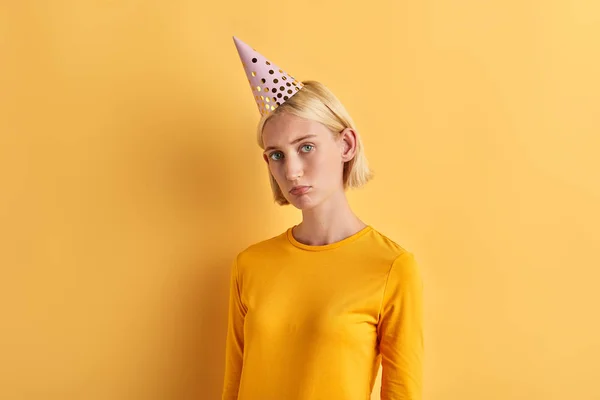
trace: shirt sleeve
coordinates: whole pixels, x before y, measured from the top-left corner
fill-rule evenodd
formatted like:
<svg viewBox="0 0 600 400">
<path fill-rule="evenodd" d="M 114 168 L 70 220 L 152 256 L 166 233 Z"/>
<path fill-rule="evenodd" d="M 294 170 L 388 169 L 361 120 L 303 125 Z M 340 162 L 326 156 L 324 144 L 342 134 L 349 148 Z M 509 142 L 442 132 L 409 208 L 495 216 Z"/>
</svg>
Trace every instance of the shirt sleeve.
<svg viewBox="0 0 600 400">
<path fill-rule="evenodd" d="M 222 396 L 222 400 L 237 400 L 238 394 L 243 362 L 244 340 L 244 321 L 246 310 L 242 302 L 238 273 L 237 256 L 231 268 L 229 296 L 228 323 L 225 351 L 226 355 L 225 364 L 225 372 Z"/>
<path fill-rule="evenodd" d="M 394 261 L 391 267 L 385 289 L 378 329 L 378 337 L 382 361 L 382 373 L 381 400 L 422 400 L 422 368 L 424 348 L 423 333 L 423 317 L 422 302 L 423 284 L 419 269 L 413 254 L 409 252 L 405 252 Z"/>
</svg>

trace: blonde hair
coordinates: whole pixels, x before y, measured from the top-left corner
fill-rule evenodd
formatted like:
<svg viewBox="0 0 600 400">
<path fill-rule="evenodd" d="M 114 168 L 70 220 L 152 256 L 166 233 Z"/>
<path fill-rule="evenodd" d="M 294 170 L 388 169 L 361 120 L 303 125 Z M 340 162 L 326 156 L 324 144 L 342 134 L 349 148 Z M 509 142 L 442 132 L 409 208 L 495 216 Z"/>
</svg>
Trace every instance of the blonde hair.
<svg viewBox="0 0 600 400">
<path fill-rule="evenodd" d="M 335 136 L 346 128 L 352 128 L 356 133 L 356 153 L 352 160 L 346 162 L 343 169 L 343 181 L 344 189 L 361 187 L 374 177 L 368 165 L 361 139 L 352 119 L 346 109 L 333 93 L 324 85 L 317 81 L 309 80 L 301 82 L 304 86 L 290 98 L 271 112 L 262 116 L 257 126 L 257 142 L 261 149 L 265 148 L 262 136 L 263 129 L 267 121 L 274 116 L 285 112 L 303 118 L 318 122 L 326 126 Z M 272 174 L 269 172 L 271 187 L 275 202 L 281 205 L 289 204 Z"/>
</svg>

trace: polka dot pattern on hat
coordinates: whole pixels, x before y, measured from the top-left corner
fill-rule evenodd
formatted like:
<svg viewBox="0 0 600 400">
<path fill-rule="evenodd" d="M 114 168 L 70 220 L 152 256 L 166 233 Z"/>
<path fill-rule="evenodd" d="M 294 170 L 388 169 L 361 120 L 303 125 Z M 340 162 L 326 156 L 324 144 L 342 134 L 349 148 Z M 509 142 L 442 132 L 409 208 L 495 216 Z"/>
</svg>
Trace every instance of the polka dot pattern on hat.
<svg viewBox="0 0 600 400">
<path fill-rule="evenodd" d="M 273 111 L 300 90 L 304 85 L 299 81 L 245 43 L 234 36 L 233 39 L 252 90 L 254 99 L 261 115 L 267 114 Z"/>
</svg>

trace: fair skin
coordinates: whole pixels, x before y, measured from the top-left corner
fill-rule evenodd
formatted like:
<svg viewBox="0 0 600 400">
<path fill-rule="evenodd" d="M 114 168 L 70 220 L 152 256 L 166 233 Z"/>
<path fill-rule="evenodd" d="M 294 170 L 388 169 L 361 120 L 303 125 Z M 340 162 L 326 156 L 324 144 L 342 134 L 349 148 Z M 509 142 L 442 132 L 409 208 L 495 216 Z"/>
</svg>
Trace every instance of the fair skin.
<svg viewBox="0 0 600 400">
<path fill-rule="evenodd" d="M 323 124 L 287 113 L 281 113 L 268 120 L 263 129 L 263 139 L 265 150 L 263 157 L 269 169 L 289 203 L 302 211 L 302 221 L 292 232 L 297 241 L 310 245 L 324 245 L 336 242 L 352 235 L 367 226 L 355 214 L 350 208 L 343 185 L 343 167 L 346 162 L 352 160 L 356 153 L 356 132 L 350 128 L 344 129 L 336 136 Z"/>
</svg>

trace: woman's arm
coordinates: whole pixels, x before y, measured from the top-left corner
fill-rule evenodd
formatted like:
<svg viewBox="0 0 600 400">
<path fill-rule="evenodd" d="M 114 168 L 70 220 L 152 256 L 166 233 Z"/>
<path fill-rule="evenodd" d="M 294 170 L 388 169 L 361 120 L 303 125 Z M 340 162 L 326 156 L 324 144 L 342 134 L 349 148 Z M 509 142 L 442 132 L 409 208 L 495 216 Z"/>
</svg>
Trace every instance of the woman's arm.
<svg viewBox="0 0 600 400">
<path fill-rule="evenodd" d="M 422 301 L 423 285 L 418 266 L 412 253 L 405 252 L 394 261 L 391 267 L 385 289 L 378 329 L 378 337 L 382 359 L 382 377 L 381 400 L 422 400 L 422 368 L 424 348 L 423 337 L 423 320 Z"/>
<path fill-rule="evenodd" d="M 228 326 L 226 341 L 226 355 L 224 385 L 222 395 L 222 400 L 237 400 L 238 394 L 243 361 L 244 337 L 244 319 L 246 310 L 241 300 L 241 295 L 238 275 L 237 256 L 231 268 L 229 301 Z"/>
</svg>

